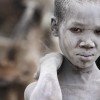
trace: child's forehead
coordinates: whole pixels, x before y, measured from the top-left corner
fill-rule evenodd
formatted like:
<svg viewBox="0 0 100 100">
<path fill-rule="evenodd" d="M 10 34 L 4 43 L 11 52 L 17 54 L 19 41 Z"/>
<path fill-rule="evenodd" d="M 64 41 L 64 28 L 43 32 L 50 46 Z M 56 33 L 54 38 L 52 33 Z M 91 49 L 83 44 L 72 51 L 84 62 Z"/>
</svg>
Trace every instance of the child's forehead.
<svg viewBox="0 0 100 100">
<path fill-rule="evenodd" d="M 95 17 L 100 16 L 100 3 L 98 6 L 98 4 L 84 3 L 85 4 L 80 4 L 72 5 L 70 8 L 69 13 L 72 13 L 74 17 L 75 16 L 79 16 L 78 17 L 82 16 L 85 17 L 83 16 L 90 17 L 88 16 Z M 66 8 L 66 10 L 67 10 L 67 9 Z"/>
<path fill-rule="evenodd" d="M 74 15 L 80 18 L 80 17 L 87 18 L 85 17 L 90 17 L 90 15 L 93 19 L 93 17 L 97 18 L 98 17 L 99 19 L 100 15 L 100 6 L 96 5 L 92 5 L 88 4 L 86 5 L 82 5 L 81 7 L 81 5 L 76 7 L 74 11 Z"/>
<path fill-rule="evenodd" d="M 84 23 L 99 24 L 100 26 L 100 6 L 96 5 L 86 4 L 87 5 L 83 5 L 75 6 L 74 8 L 74 6 L 70 8 L 70 11 L 68 16 L 67 13 L 64 19 L 64 20 L 68 21 L 67 22 L 71 20 L 71 22 L 73 18 L 73 22 L 75 20 L 76 21 L 77 20 L 79 22 L 83 23 L 84 25 Z"/>
</svg>

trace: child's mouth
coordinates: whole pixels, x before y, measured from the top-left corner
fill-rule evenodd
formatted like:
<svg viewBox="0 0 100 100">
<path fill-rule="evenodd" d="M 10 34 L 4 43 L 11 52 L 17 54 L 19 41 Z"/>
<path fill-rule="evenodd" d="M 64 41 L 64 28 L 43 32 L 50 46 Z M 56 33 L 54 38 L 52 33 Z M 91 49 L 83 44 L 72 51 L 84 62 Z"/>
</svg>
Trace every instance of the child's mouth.
<svg viewBox="0 0 100 100">
<path fill-rule="evenodd" d="M 89 61 L 93 59 L 94 55 L 95 54 L 75 54 L 80 57 L 79 58 L 83 61 Z"/>
</svg>

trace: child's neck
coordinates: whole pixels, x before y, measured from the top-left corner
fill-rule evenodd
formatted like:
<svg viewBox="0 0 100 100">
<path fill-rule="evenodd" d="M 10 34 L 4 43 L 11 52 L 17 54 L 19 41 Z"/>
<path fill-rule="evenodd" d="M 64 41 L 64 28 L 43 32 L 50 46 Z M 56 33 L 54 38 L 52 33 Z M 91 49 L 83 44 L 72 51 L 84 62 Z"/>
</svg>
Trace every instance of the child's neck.
<svg viewBox="0 0 100 100">
<path fill-rule="evenodd" d="M 88 82 L 89 81 L 90 81 L 94 78 L 92 77 L 95 73 L 96 74 L 99 72 L 98 67 L 97 69 L 95 62 L 91 67 L 83 68 L 79 68 L 73 65 L 66 59 L 64 59 L 64 62 L 63 62 L 61 71 L 58 76 L 60 83 L 61 81 L 63 85 L 63 81 L 65 85 L 65 83 L 69 84 L 73 84 L 77 83 L 75 84 L 82 83 L 83 84 Z"/>
</svg>

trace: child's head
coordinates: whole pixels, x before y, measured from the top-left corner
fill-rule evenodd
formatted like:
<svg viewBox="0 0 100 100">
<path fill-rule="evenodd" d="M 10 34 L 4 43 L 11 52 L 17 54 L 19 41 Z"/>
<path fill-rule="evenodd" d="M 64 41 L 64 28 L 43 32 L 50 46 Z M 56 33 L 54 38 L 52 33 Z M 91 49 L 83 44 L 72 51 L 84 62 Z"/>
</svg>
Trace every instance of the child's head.
<svg viewBox="0 0 100 100">
<path fill-rule="evenodd" d="M 59 41 L 60 47 L 64 55 L 68 58 L 70 62 L 78 67 L 83 68 L 91 66 L 96 60 L 100 54 L 100 0 L 55 0 L 55 14 L 54 12 L 55 17 L 56 18 L 52 19 L 52 29 L 54 34 L 59 37 Z"/>
</svg>

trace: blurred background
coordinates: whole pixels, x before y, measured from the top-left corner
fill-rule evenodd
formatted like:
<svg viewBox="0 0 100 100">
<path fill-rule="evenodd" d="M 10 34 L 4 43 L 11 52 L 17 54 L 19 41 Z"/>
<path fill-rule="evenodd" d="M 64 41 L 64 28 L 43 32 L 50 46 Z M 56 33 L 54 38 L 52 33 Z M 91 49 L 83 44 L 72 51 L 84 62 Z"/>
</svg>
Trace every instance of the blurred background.
<svg viewBox="0 0 100 100">
<path fill-rule="evenodd" d="M 50 28 L 51 17 L 53 16 L 53 12 L 54 8 L 53 6 L 54 0 L 0 0 L 0 100 L 24 100 L 24 91 L 27 85 L 31 82 L 35 81 L 33 77 L 35 71 L 39 63 L 39 59 L 46 54 L 51 52 L 55 52 L 58 51 L 59 53 L 59 46 L 58 48 L 57 38 L 53 37 L 51 33 Z"/>
<path fill-rule="evenodd" d="M 54 5 L 54 0 L 0 0 L 0 100 L 24 100 L 24 91 L 27 85 L 31 82 L 35 81 L 33 77 L 34 74 L 39 63 L 39 59 L 46 54 L 52 52 L 60 52 L 57 38 L 53 36 L 50 30 L 50 24 L 52 15 L 53 17 Z M 99 66 L 99 58 L 97 62 Z"/>
</svg>

